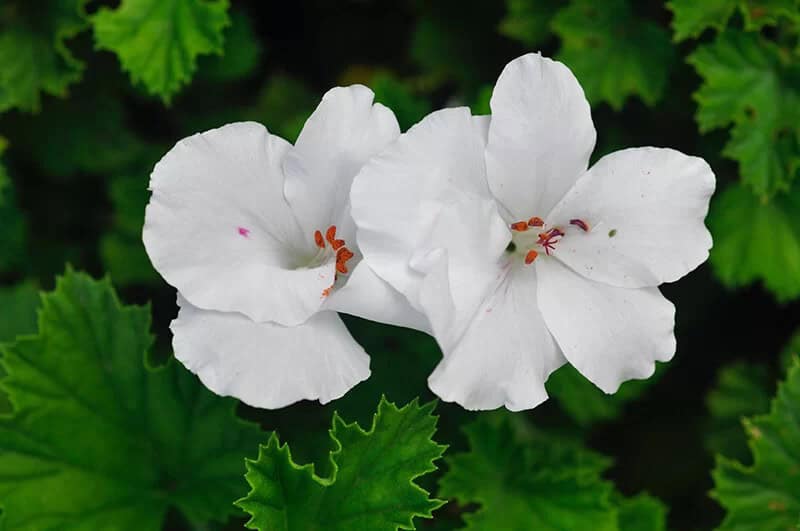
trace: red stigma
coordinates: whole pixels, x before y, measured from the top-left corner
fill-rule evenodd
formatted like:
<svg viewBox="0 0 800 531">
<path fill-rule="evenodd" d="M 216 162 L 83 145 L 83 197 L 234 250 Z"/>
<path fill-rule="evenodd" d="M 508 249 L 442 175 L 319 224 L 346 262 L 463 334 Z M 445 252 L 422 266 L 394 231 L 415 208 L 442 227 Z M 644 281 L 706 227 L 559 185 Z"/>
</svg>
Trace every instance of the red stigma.
<svg viewBox="0 0 800 531">
<path fill-rule="evenodd" d="M 555 244 L 557 244 L 560 239 L 564 234 L 560 229 L 556 228 L 552 228 L 545 232 L 539 234 L 537 244 L 542 246 L 544 248 L 547 255 L 550 255 L 550 252 L 555 249 Z"/>
</svg>

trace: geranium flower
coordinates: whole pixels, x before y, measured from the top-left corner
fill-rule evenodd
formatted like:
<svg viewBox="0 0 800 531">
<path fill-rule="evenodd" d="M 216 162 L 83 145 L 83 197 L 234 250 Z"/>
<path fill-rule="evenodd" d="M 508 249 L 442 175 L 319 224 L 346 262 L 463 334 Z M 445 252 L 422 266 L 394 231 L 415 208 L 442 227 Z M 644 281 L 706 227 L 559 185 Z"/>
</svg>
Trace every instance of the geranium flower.
<svg viewBox="0 0 800 531">
<path fill-rule="evenodd" d="M 675 352 L 674 308 L 656 286 L 679 279 L 705 260 L 713 240 L 703 224 L 716 179 L 705 161 L 673 150 L 648 147 L 621 150 L 606 156 L 586 170 L 597 137 L 582 88 L 565 65 L 531 53 L 512 61 L 500 75 L 490 102 L 492 117 L 473 117 L 465 107 L 433 112 L 366 165 L 354 181 L 351 196 L 359 245 L 369 266 L 427 316 L 444 357 L 429 379 L 430 388 L 444 400 L 457 402 L 469 409 L 488 409 L 504 406 L 512 410 L 532 408 L 547 398 L 544 383 L 552 372 L 567 361 L 604 391 L 612 394 L 625 379 L 650 377 L 656 361 L 669 361 Z"/>
<path fill-rule="evenodd" d="M 331 89 L 307 121 L 294 146 L 255 123 L 235 123 L 183 139 L 156 165 L 149 184 L 153 195 L 147 207 L 143 239 L 153 265 L 168 282 L 177 288 L 180 313 L 172 325 L 175 357 L 198 376 L 208 388 L 220 395 L 232 395 L 254 406 L 272 408 L 284 406 L 301 399 L 318 399 L 323 403 L 343 395 L 351 387 L 369 376 L 369 358 L 346 330 L 336 310 L 390 323 L 426 329 L 425 319 L 410 308 L 404 298 L 375 275 L 362 260 L 354 238 L 355 227 L 349 212 L 349 189 L 353 178 L 366 160 L 401 134 L 393 113 L 381 104 L 373 104 L 373 93 L 363 85 Z"/>
</svg>

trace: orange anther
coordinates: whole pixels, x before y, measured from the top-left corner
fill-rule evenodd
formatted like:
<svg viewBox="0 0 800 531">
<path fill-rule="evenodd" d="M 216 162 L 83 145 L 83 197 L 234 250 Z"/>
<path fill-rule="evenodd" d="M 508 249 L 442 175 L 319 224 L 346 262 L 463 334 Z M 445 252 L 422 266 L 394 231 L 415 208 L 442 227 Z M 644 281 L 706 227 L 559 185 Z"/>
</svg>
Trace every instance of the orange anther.
<svg viewBox="0 0 800 531">
<path fill-rule="evenodd" d="M 337 261 L 336 265 L 336 269 L 339 273 L 343 274 L 347 274 L 348 273 L 348 269 L 346 263 L 344 262 Z"/>
<path fill-rule="evenodd" d="M 337 252 L 336 257 L 336 262 L 346 262 L 355 255 L 349 249 L 345 247 L 341 247 Z"/>
<path fill-rule="evenodd" d="M 342 247 L 344 246 L 346 242 L 340 239 L 336 239 L 331 242 L 332 248 L 336 251 L 337 251 Z"/>
<path fill-rule="evenodd" d="M 333 286 L 329 286 L 331 287 L 325 288 L 322 292 L 322 297 L 324 298 L 329 296 Z"/>
<path fill-rule="evenodd" d="M 512 230 L 520 232 L 528 230 L 528 223 L 524 221 L 521 221 L 513 223 L 510 226 Z"/>
<path fill-rule="evenodd" d="M 320 248 L 325 248 L 325 243 L 321 232 L 322 231 L 316 230 L 314 234 L 314 237 L 316 245 Z"/>
<path fill-rule="evenodd" d="M 538 252 L 534 250 L 529 250 L 526 255 L 524 260 L 526 265 L 529 265 L 535 261 L 538 256 Z"/>
<path fill-rule="evenodd" d="M 332 246 L 335 239 L 336 233 L 336 225 L 332 225 L 327 229 L 325 237 L 328 243 L 329 242 Z"/>
<path fill-rule="evenodd" d="M 532 227 L 543 227 L 544 225 L 544 221 L 541 217 L 534 216 L 528 220 L 528 225 Z"/>
</svg>

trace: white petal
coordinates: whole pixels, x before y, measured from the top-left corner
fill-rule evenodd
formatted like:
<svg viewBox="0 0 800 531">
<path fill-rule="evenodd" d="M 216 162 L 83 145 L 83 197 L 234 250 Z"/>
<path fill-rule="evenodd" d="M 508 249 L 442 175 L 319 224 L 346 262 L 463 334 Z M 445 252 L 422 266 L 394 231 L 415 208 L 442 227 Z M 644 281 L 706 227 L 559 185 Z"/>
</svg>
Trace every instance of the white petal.
<svg viewBox="0 0 800 531">
<path fill-rule="evenodd" d="M 430 326 L 424 315 L 412 308 L 409 302 L 404 296 L 375 274 L 366 262 L 362 260 L 355 267 L 348 276 L 346 284 L 332 292 L 325 304 L 326 308 L 383 323 L 406 327 L 430 333 Z"/>
<path fill-rule="evenodd" d="M 284 180 L 280 165 L 290 145 L 257 123 L 235 123 L 183 139 L 154 167 L 150 183 L 152 196 L 146 212 L 143 240 L 154 267 L 194 305 L 205 309 L 240 312 L 258 321 L 272 320 L 284 324 L 295 324 L 305 321 L 322 303 L 322 291 L 333 282 L 334 263 L 310 269 L 302 268 L 317 251 L 311 234 L 303 235 L 282 195 Z"/>
<path fill-rule="evenodd" d="M 536 54 L 527 54 L 510 62 L 499 76 L 490 103 L 492 114 L 486 153 L 486 163 L 491 190 L 505 207 L 512 220 L 523 220 L 535 215 L 544 217 L 586 169 L 596 138 L 589 105 L 577 80 L 567 66 Z"/>
<path fill-rule="evenodd" d="M 715 184 L 714 173 L 703 159 L 686 155 L 671 149 L 645 147 L 622 150 L 605 156 L 583 175 L 547 218 L 548 223 L 569 227 L 569 220 L 577 218 L 589 223 L 589 233 L 572 227 L 556 247 L 556 256 L 579 273 L 591 279 L 622 287 L 646 287 L 677 280 L 706 260 L 712 245 L 712 238 L 704 223 Z"/>
<path fill-rule="evenodd" d="M 509 237 L 507 228 L 497 214 L 492 214 L 494 207 L 486 182 L 481 127 L 466 108 L 440 110 L 430 114 L 364 167 L 355 180 L 351 191 L 352 213 L 358 227 L 358 242 L 365 259 L 376 274 L 409 298 L 413 306 L 418 307 L 416 299 L 421 279 L 420 264 L 412 269 L 411 261 L 421 261 L 425 253 L 442 247 L 451 255 L 453 267 L 481 270 L 503 252 Z M 449 218 L 455 220 L 449 231 L 441 224 L 440 213 L 452 208 Z M 482 236 L 496 232 L 499 223 L 499 238 L 489 239 Z M 440 227 L 436 238 L 431 237 L 438 222 Z M 479 206 L 479 213 L 469 210 Z"/>
<path fill-rule="evenodd" d="M 544 384 L 550 374 L 566 362 L 543 321 L 537 305 L 536 273 L 534 268 L 511 271 L 494 292 L 483 304 L 458 342 L 450 348 L 444 348 L 446 355 L 429 379 L 430 389 L 445 401 L 457 402 L 467 409 L 482 410 L 504 406 L 513 411 L 533 408 L 547 399 Z"/>
<path fill-rule="evenodd" d="M 316 230 L 325 231 L 329 225 L 336 224 L 340 237 L 352 238 L 352 229 L 347 212 L 348 196 L 352 180 L 367 160 L 397 138 L 401 132 L 393 112 L 381 104 L 373 104 L 374 94 L 369 88 L 359 85 L 337 87 L 328 91 L 317 108 L 307 121 L 294 146 L 284 160 L 283 167 L 287 177 L 284 190 L 287 200 L 294 210 L 301 225 L 311 234 Z"/>
<path fill-rule="evenodd" d="M 586 279 L 552 258 L 544 257 L 537 261 L 539 306 L 546 325 L 555 338 L 567 360 L 586 377 L 606 393 L 614 393 L 622 382 L 631 379 L 640 379 L 650 377 L 655 369 L 655 361 L 669 361 L 675 353 L 674 320 L 675 308 L 655 287 L 634 289 L 615 287 Z"/>
<path fill-rule="evenodd" d="M 233 396 L 254 407 L 280 408 L 301 400 L 318 400 L 323 404 L 342 396 L 352 387 L 369 377 L 369 357 L 353 339 L 335 312 L 319 312 L 301 326 L 285 327 L 271 323 L 257 323 L 239 314 L 201 310 L 182 300 L 179 294 L 180 313 L 171 325 L 175 355 L 189 370 L 197 374 L 205 386 L 220 396 Z"/>
</svg>

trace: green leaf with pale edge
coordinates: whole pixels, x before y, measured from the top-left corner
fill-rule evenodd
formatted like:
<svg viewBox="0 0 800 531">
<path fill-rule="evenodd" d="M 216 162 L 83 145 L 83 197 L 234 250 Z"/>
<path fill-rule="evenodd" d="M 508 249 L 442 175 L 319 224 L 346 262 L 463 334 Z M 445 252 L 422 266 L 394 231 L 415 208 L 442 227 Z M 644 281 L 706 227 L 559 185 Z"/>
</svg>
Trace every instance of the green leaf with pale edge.
<svg viewBox="0 0 800 531">
<path fill-rule="evenodd" d="M 124 70 L 129 73 L 134 83 L 142 83 L 149 93 L 160 96 L 167 103 L 194 75 L 198 56 L 211 53 L 222 54 L 224 41 L 223 30 L 229 25 L 228 0 L 123 0 L 118 9 L 101 8 L 91 19 L 94 28 L 96 48 L 111 51 L 117 54 Z"/>
<path fill-rule="evenodd" d="M 800 517 L 800 359 L 796 358 L 786 380 L 779 386 L 777 395 L 772 402 L 769 414 L 748 419 L 744 422 L 753 456 L 753 466 L 745 466 L 736 461 L 718 455 L 717 465 L 713 473 L 715 488 L 712 494 L 727 511 L 720 530 L 753 531 L 785 531 L 795 529 Z"/>
<path fill-rule="evenodd" d="M 610 463 L 604 457 L 570 443 L 537 433 L 523 433 L 512 423 L 515 419 L 509 414 L 486 414 L 465 428 L 471 451 L 446 457 L 447 471 L 440 481 L 439 495 L 457 500 L 460 506 L 475 503 L 481 506 L 474 512 L 463 514 L 467 530 L 500 530 L 509 531 L 590 529 L 599 531 L 619 529 L 617 512 L 611 501 L 612 485 L 599 477 Z"/>
<path fill-rule="evenodd" d="M 555 372 L 548 378 L 546 385 L 549 395 L 559 402 L 562 408 L 581 426 L 588 426 L 596 422 L 614 419 L 621 414 L 624 406 L 637 398 L 651 385 L 656 381 L 658 376 L 666 365 L 661 363 L 657 367 L 657 374 L 647 380 L 632 380 L 624 383 L 614 395 L 608 395 L 598 388 L 577 371 L 573 366 L 567 364 Z"/>
<path fill-rule="evenodd" d="M 269 531 L 374 531 L 402 529 L 414 529 L 413 517 L 431 518 L 433 511 L 444 503 L 430 496 L 412 480 L 436 469 L 434 461 L 440 457 L 446 448 L 431 440 L 436 428 L 436 417 L 432 415 L 435 403 L 419 406 L 417 399 L 400 408 L 382 398 L 370 430 L 365 432 L 357 423 L 347 424 L 335 413 L 330 434 L 334 448 L 330 453 L 331 477 L 323 478 L 316 476 L 313 463 L 301 466 L 293 462 L 288 445 L 279 443 L 277 435 L 273 434 L 266 445 L 260 446 L 258 460 L 247 460 L 247 481 L 251 487 L 250 494 L 235 503 L 252 515 L 247 527 Z"/>
<path fill-rule="evenodd" d="M 711 251 L 710 261 L 717 277 L 727 286 L 732 288 L 746 285 L 759 280 L 781 301 L 786 301 L 800 296 L 800 189 L 795 188 L 787 194 L 777 195 L 767 202 L 760 200 L 742 186 L 736 185 L 723 190 L 712 203 L 708 221 L 714 240 L 714 246 Z"/>
<path fill-rule="evenodd" d="M 88 26 L 84 11 L 87 0 L 50 0 L 43 2 L 26 2 L 18 0 L 8 4 L 0 5 L 0 112 L 15 108 L 30 112 L 40 111 L 42 93 L 63 97 L 67 94 L 67 87 L 81 78 L 85 64 L 73 56 L 65 41 L 75 36 Z"/>
<path fill-rule="evenodd" d="M 620 110 L 628 97 L 638 96 L 648 105 L 652 106 L 660 100 L 664 92 L 670 67 L 674 58 L 674 51 L 667 32 L 655 23 L 635 15 L 628 0 L 610 0 L 601 4 L 590 0 L 572 0 L 568 7 L 558 12 L 551 24 L 554 31 L 561 39 L 562 46 L 557 58 L 571 68 L 582 85 L 588 99 L 593 105 L 603 101 L 609 103 L 613 109 Z"/>
<path fill-rule="evenodd" d="M 521 42 L 528 47 L 534 47 L 545 41 L 550 35 L 549 25 L 556 11 L 564 4 L 564 0 L 506 0 L 507 13 L 501 22 L 499 28 L 501 34 Z"/>
<path fill-rule="evenodd" d="M 771 196 L 777 192 L 788 190 L 800 163 L 800 69 L 787 63 L 778 48 L 758 35 L 729 30 L 718 36 L 714 42 L 699 47 L 687 60 L 703 79 L 703 84 L 695 95 L 698 106 L 697 119 L 701 132 L 732 125 L 731 138 L 722 153 L 738 162 L 742 180 L 759 195 Z"/>
<path fill-rule="evenodd" d="M 230 502 L 243 494 L 241 479 L 242 462 L 263 434 L 257 427 L 234 418 L 234 400 L 220 398 L 207 391 L 191 373 L 174 363 L 156 370 L 146 369 L 143 358 L 151 344 L 149 308 L 121 305 L 108 280 L 95 281 L 84 274 L 69 271 L 57 281 L 56 291 L 43 295 L 37 335 L 24 337 L 4 349 L 2 363 L 7 373 L 0 386 L 7 392 L 15 410 L 9 415 L 0 416 L 0 529 L 51 530 L 160 530 L 167 508 L 174 505 L 195 525 L 224 518 L 235 511 Z"/>
<path fill-rule="evenodd" d="M 722 368 L 719 372 L 716 385 L 708 395 L 706 401 L 710 416 L 710 424 L 706 432 L 706 446 L 713 454 L 719 454 L 742 461 L 748 458 L 746 439 L 741 429 L 741 421 L 744 417 L 768 412 L 771 392 L 769 373 L 765 366 L 742 362 L 737 362 Z"/>
<path fill-rule="evenodd" d="M 672 25 L 676 41 L 699 37 L 704 30 L 710 27 L 718 31 L 723 31 L 734 11 L 738 8 L 745 20 L 745 26 L 747 30 L 757 31 L 765 26 L 777 24 L 781 17 L 796 18 L 798 14 L 797 0 L 704 0 L 700 3 L 696 0 L 672 0 L 666 5 L 673 13 Z"/>
</svg>

